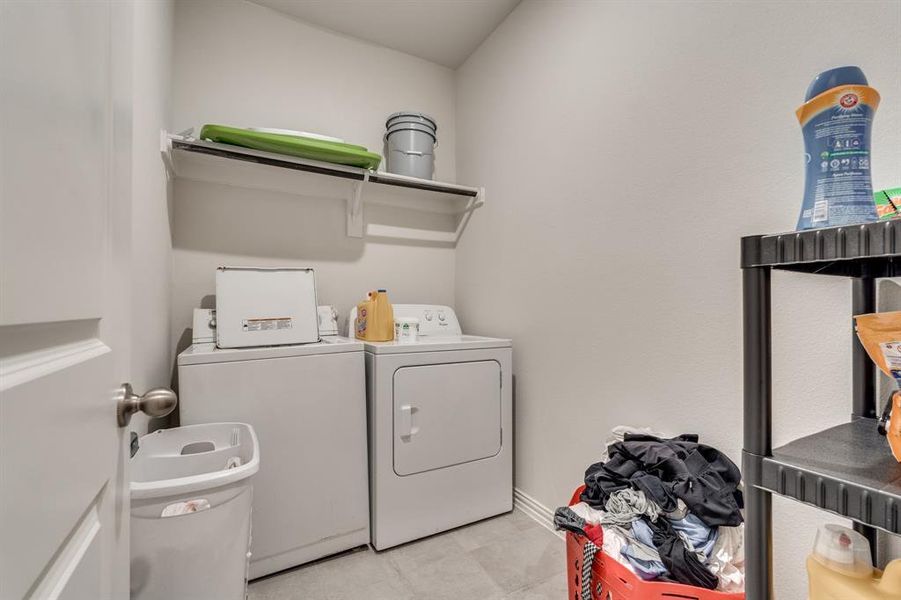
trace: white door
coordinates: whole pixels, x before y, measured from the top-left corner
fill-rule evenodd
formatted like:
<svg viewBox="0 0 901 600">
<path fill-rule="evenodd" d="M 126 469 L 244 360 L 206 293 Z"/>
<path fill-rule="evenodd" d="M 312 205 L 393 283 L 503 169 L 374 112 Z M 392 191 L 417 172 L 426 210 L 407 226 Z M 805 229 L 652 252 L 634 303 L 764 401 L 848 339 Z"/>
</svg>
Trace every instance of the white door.
<svg viewBox="0 0 901 600">
<path fill-rule="evenodd" d="M 127 373 L 127 339 L 130 196 L 130 20 L 132 4 L 116 0 L 0 0 L 0 599 L 51 598 L 90 600 L 128 597 L 128 517 L 126 431 L 117 426 L 114 395 Z"/>
<path fill-rule="evenodd" d="M 496 456 L 501 450 L 501 368 L 497 360 L 402 367 L 394 372 L 394 471 L 400 477 Z"/>
</svg>

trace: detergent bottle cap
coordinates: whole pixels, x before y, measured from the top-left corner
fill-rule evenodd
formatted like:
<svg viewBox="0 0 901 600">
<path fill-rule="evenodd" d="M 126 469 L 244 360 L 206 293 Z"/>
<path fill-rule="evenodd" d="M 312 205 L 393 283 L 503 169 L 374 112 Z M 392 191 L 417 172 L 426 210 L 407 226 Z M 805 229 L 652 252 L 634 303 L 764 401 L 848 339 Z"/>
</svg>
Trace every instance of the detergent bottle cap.
<svg viewBox="0 0 901 600">
<path fill-rule="evenodd" d="M 814 545 L 813 556 L 827 567 L 852 575 L 869 576 L 873 569 L 869 542 L 864 536 L 849 528 L 833 524 L 827 524 L 820 527 L 817 532 Z"/>
<path fill-rule="evenodd" d="M 856 66 L 844 66 L 831 69 L 823 72 L 817 75 L 810 85 L 805 96 L 805 102 L 822 93 L 830 89 L 843 85 L 868 85 L 867 78 L 861 69 Z"/>
</svg>

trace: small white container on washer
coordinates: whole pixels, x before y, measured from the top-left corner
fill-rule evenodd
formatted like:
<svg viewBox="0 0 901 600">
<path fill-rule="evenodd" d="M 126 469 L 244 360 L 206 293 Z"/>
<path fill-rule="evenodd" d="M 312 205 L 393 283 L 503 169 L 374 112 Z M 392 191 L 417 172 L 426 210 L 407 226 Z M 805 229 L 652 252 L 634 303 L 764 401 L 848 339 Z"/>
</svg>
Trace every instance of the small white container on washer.
<svg viewBox="0 0 901 600">
<path fill-rule="evenodd" d="M 414 343 L 418 340 L 420 322 L 418 318 L 408 317 L 395 319 L 395 340 L 400 343 Z"/>
</svg>

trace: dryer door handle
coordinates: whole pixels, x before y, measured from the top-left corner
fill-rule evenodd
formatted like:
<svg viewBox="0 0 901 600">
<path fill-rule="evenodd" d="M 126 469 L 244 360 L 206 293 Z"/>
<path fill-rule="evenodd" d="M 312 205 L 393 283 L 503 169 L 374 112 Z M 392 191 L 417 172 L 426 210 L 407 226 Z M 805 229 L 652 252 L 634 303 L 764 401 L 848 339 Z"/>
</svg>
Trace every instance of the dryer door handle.
<svg viewBox="0 0 901 600">
<path fill-rule="evenodd" d="M 413 427 L 413 413 L 419 409 L 411 405 L 400 405 L 400 414 L 399 433 L 400 437 L 408 441 L 414 435 L 418 432 L 418 427 Z"/>
</svg>

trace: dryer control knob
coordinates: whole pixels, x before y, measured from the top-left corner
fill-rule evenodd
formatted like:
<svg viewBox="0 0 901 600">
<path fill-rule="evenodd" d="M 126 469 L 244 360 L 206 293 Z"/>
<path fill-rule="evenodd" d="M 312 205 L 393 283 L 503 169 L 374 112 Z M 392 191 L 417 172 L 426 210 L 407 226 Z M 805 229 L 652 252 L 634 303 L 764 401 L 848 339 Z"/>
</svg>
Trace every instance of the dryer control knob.
<svg viewBox="0 0 901 600">
<path fill-rule="evenodd" d="M 445 322 L 446 317 L 444 312 L 439 312 L 438 315 L 438 319 L 443 322 L 444 320 Z"/>
<path fill-rule="evenodd" d="M 425 311 L 424 316 L 427 321 L 431 321 L 433 318 L 431 311 Z"/>
</svg>

